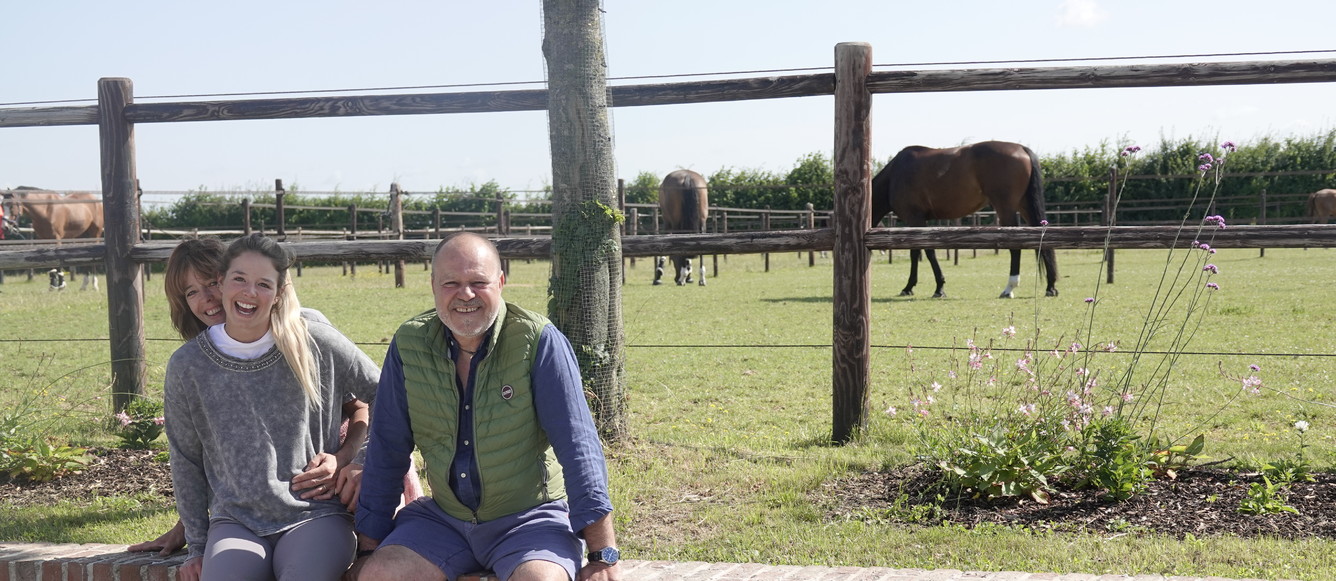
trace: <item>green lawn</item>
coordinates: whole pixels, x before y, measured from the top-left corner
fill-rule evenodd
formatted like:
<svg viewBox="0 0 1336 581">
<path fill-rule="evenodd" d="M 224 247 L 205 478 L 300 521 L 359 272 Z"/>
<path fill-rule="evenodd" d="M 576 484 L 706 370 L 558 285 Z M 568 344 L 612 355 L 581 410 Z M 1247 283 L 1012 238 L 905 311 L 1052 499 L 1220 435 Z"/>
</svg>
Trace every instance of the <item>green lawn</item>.
<svg viewBox="0 0 1336 581">
<path fill-rule="evenodd" d="M 1128 365 L 1165 263 L 1165 251 L 1118 251 L 1116 284 L 1103 286 L 1098 251 L 1059 251 L 1061 297 L 1037 299 L 1033 255 L 1027 253 L 1017 300 L 996 299 L 1006 280 L 1007 253 L 962 251 L 958 266 L 945 261 L 948 298 L 934 300 L 926 264 L 916 297 L 895 297 L 908 273 L 907 252 L 873 255 L 871 326 L 871 413 L 867 433 L 852 445 L 831 446 L 831 260 L 820 256 L 813 268 L 799 253 L 772 254 L 768 273 L 759 255 L 718 257 L 719 273 L 706 287 L 651 286 L 650 261 L 639 259 L 623 290 L 631 441 L 610 447 L 612 482 L 622 549 L 631 558 L 970 569 L 1320 579 L 1336 578 L 1336 542 L 1328 538 L 1294 541 L 1058 533 L 1000 528 L 924 527 L 831 518 L 821 484 L 851 472 L 906 464 L 912 460 L 918 433 L 907 415 L 911 390 L 942 380 L 964 360 L 964 351 L 941 349 L 974 341 L 1004 347 L 1003 327 L 1016 326 L 1018 337 L 1036 338 L 1039 354 L 1079 336 L 1088 345 L 1118 344 L 1118 352 L 1092 354 L 1089 365 L 1111 376 Z M 1336 277 L 1336 255 L 1327 250 L 1271 249 L 1261 258 L 1257 250 L 1222 250 L 1210 261 L 1219 266 L 1218 285 L 1187 350 L 1193 352 L 1168 363 L 1160 424 L 1168 436 L 1207 435 L 1206 456 L 1243 468 L 1293 455 L 1299 446 L 1292 423 L 1310 421 L 1308 457 L 1318 471 L 1332 471 L 1336 461 L 1331 405 L 1336 399 L 1330 354 L 1336 353 L 1336 295 L 1326 288 Z M 110 444 L 105 425 L 109 379 L 105 294 L 46 291 L 44 276 L 30 283 L 11 272 L 0 292 L 1 407 L 37 400 L 53 419 L 46 428 L 76 445 Z M 304 305 L 319 309 L 377 361 L 398 322 L 432 306 L 424 268 L 410 264 L 406 289 L 394 289 L 392 277 L 363 264 L 354 280 L 335 267 L 310 267 L 296 283 Z M 132 542 L 171 522 L 171 511 L 139 499 L 114 499 L 98 506 L 34 510 L 4 507 L 0 538 L 69 542 Z M 159 394 L 165 363 L 174 347 L 159 275 L 145 284 L 150 391 Z M 539 311 L 545 308 L 548 263 L 513 261 L 506 298 Z M 1239 380 L 1256 363 L 1265 387 L 1259 395 L 1243 394 Z M 10 522 L 64 522 L 26 534 Z M 1008 365 L 1021 354 L 998 349 L 997 358 Z M 1137 369 L 1161 365 L 1160 357 L 1146 356 Z M 1099 296 L 1093 323 L 1085 298 Z M 892 405 L 903 411 L 894 417 L 881 412 Z"/>
</svg>

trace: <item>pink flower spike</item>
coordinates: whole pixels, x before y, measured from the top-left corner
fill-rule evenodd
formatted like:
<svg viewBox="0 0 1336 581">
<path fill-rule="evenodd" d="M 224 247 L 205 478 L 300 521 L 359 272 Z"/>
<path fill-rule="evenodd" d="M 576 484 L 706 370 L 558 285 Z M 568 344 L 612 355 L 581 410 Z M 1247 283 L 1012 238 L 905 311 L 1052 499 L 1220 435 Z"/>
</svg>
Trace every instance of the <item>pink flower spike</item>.
<svg viewBox="0 0 1336 581">
<path fill-rule="evenodd" d="M 1254 372 L 1260 371 L 1260 367 L 1256 364 L 1249 364 L 1249 369 Z"/>
<path fill-rule="evenodd" d="M 1088 297 L 1084 299 L 1085 304 L 1086 303 L 1094 303 L 1096 299 L 1093 297 Z"/>
<path fill-rule="evenodd" d="M 1198 160 L 1204 162 L 1208 164 L 1214 161 L 1213 156 L 1209 153 L 1203 153 L 1199 155 Z"/>
<path fill-rule="evenodd" d="M 1199 165 L 1198 170 L 1204 173 L 1209 171 L 1212 167 L 1212 165 L 1208 163 Z"/>
<path fill-rule="evenodd" d="M 1204 271 L 1208 271 L 1214 274 L 1218 274 L 1219 270 L 1217 266 L 1213 264 L 1207 264 L 1201 269 Z"/>
<path fill-rule="evenodd" d="M 1214 291 L 1219 289 L 1219 285 L 1216 283 L 1212 282 L 1208 282 L 1207 284 L 1206 282 L 1206 287 Z"/>
<path fill-rule="evenodd" d="M 1236 152 L 1236 144 L 1231 141 L 1226 141 L 1221 144 L 1221 148 L 1229 152 Z"/>
<path fill-rule="evenodd" d="M 1049 222 L 1045 219 L 1046 220 L 1041 220 L 1039 223 L 1041 227 L 1045 227 L 1049 225 Z"/>
</svg>

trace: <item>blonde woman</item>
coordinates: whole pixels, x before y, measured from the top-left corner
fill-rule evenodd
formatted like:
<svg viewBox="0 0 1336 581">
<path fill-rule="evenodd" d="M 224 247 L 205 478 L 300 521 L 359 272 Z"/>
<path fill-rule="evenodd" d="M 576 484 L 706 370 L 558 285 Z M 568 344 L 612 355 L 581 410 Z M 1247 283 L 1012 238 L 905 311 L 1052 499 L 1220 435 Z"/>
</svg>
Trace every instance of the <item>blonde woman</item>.
<svg viewBox="0 0 1336 581">
<path fill-rule="evenodd" d="M 169 361 L 165 386 L 165 414 L 176 500 L 190 554 L 180 573 L 182 579 L 338 579 L 352 561 L 355 545 L 349 513 L 341 501 L 331 496 L 335 478 L 327 476 L 306 492 L 293 489 L 293 480 L 311 465 L 322 463 L 338 451 L 341 417 L 373 399 L 379 374 L 376 364 L 329 325 L 306 322 L 288 274 L 293 255 L 270 238 L 254 234 L 231 243 L 221 261 L 219 293 L 226 322 L 213 325 L 177 350 Z"/>
</svg>

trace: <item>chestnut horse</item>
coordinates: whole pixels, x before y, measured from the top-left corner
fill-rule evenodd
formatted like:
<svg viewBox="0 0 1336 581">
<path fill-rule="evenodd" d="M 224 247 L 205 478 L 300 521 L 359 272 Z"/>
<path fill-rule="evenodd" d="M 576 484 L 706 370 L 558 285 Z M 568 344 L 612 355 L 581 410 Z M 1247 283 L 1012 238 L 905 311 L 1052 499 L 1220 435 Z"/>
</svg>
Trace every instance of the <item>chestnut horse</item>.
<svg viewBox="0 0 1336 581">
<path fill-rule="evenodd" d="M 27 215 L 32 223 L 34 239 L 59 241 L 67 239 L 101 237 L 103 232 L 103 208 L 100 199 L 92 194 L 84 192 L 62 195 L 56 192 L 21 186 L 13 192 L 14 200 L 18 202 L 18 216 Z M 96 276 L 89 267 L 85 272 L 82 290 L 87 288 L 91 278 L 93 289 L 98 289 Z"/>
<path fill-rule="evenodd" d="M 668 233 L 704 233 L 708 210 L 708 195 L 706 179 L 698 173 L 691 170 L 682 169 L 672 172 L 664 178 L 659 191 L 659 203 L 662 219 Z M 678 286 L 692 283 L 691 256 L 675 255 L 670 257 L 675 270 L 675 281 Z M 654 285 L 660 285 L 664 264 L 664 258 L 660 256 L 656 261 Z M 700 266 L 698 282 L 700 286 L 706 285 L 703 257 L 698 257 Z"/>
<path fill-rule="evenodd" d="M 1307 213 L 1312 219 L 1312 223 L 1316 223 L 1320 220 L 1323 225 L 1327 223 L 1329 218 L 1336 215 L 1336 189 L 1322 189 L 1310 195 L 1307 204 Z"/>
<path fill-rule="evenodd" d="M 909 226 L 925 226 L 929 220 L 947 220 L 965 217 L 988 205 L 995 210 L 1000 226 L 1018 226 L 1017 213 L 1021 214 L 1028 225 L 1037 226 L 1046 218 L 1041 172 L 1037 155 L 1027 147 L 1016 143 L 988 141 L 954 148 L 941 149 L 913 146 L 903 149 L 872 180 L 872 224 L 876 224 L 891 211 Z M 1038 252 L 1047 276 L 1046 296 L 1056 296 L 1057 267 L 1053 249 L 1045 248 Z M 1010 278 L 999 298 L 1011 298 L 1019 280 L 1021 249 L 1011 249 Z M 900 296 L 911 296 L 917 281 L 920 250 L 914 248 L 911 252 L 911 270 L 909 279 Z M 944 297 L 943 288 L 945 281 L 933 249 L 927 249 L 927 256 L 936 280 L 935 297 Z"/>
</svg>

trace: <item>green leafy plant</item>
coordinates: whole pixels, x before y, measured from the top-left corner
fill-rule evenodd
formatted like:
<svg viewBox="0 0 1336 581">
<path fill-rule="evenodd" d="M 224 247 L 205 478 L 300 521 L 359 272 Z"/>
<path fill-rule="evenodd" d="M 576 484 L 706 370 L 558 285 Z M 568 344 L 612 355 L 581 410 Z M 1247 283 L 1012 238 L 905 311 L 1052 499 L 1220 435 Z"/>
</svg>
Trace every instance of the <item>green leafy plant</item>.
<svg viewBox="0 0 1336 581">
<path fill-rule="evenodd" d="M 1096 421 L 1089 427 L 1081 432 L 1083 441 L 1079 458 L 1080 472 L 1084 477 L 1076 483 L 1077 488 L 1092 487 L 1104 489 L 1107 497 L 1116 500 L 1125 500 L 1145 490 L 1149 482 L 1154 479 L 1154 473 L 1149 464 L 1151 456 L 1129 422 L 1122 418 L 1109 418 Z"/>
<path fill-rule="evenodd" d="M 1263 482 L 1251 484 L 1244 498 L 1240 503 L 1239 512 L 1255 515 L 1272 514 L 1280 512 L 1286 512 L 1298 514 L 1298 510 L 1287 504 L 1287 495 L 1285 491 L 1289 483 L 1277 481 L 1273 482 L 1269 476 L 1264 473 L 1262 476 Z"/>
<path fill-rule="evenodd" d="M 40 438 L 24 440 L 17 437 L 4 443 L 4 447 L 0 451 L 0 469 L 8 478 L 33 482 L 46 482 L 76 471 L 86 465 L 85 449 L 60 445 L 53 445 Z"/>
<path fill-rule="evenodd" d="M 1300 443 L 1299 448 L 1293 459 L 1282 459 L 1266 464 L 1262 468 L 1263 473 L 1274 480 L 1288 484 L 1301 481 L 1308 482 L 1314 481 L 1310 466 L 1306 456 L 1306 450 L 1308 446 L 1306 439 L 1306 433 L 1309 428 L 1309 423 L 1304 420 L 1298 420 L 1294 426 L 1299 435 Z"/>
<path fill-rule="evenodd" d="M 1192 461 L 1198 459 L 1205 445 L 1205 435 L 1198 435 L 1189 445 L 1167 445 L 1156 440 L 1148 464 L 1153 471 L 1156 477 L 1166 477 L 1172 480 L 1177 478 L 1177 472 L 1185 467 Z"/>
<path fill-rule="evenodd" d="M 124 410 L 115 414 L 114 418 L 118 425 L 115 433 L 122 439 L 120 447 L 128 449 L 148 449 L 154 447 L 156 439 L 162 434 L 164 421 L 163 415 L 163 404 L 159 401 L 137 396 L 127 404 Z"/>
<path fill-rule="evenodd" d="M 938 466 L 950 486 L 956 490 L 969 491 L 986 498 L 1028 496 L 1041 503 L 1049 503 L 1051 480 L 1068 469 L 1061 448 L 1054 448 L 1052 439 L 1046 437 L 1038 427 L 1026 426 L 1009 428 L 1000 426 L 985 432 L 973 432 L 967 441 L 955 449 L 955 454 L 938 461 Z"/>
</svg>

